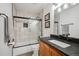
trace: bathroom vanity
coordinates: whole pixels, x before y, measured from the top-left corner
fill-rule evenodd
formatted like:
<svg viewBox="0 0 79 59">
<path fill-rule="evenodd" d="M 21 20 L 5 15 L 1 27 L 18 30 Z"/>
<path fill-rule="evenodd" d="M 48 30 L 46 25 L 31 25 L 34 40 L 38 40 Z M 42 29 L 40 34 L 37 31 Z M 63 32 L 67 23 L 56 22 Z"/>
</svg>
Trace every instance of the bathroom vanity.
<svg viewBox="0 0 79 59">
<path fill-rule="evenodd" d="M 56 48 L 55 47 L 51 47 L 51 46 L 42 41 L 40 41 L 40 56 L 64 56 L 64 54 Z"/>
<path fill-rule="evenodd" d="M 60 39 L 58 37 L 57 38 L 54 38 L 52 37 L 50 38 L 50 37 L 45 37 L 40 39 L 39 45 L 40 44 L 40 47 L 39 47 L 39 54 L 40 56 L 79 56 L 79 43 L 77 43 L 79 41 L 75 42 L 71 40 L 74 40 L 74 39 L 66 40 L 64 38 L 63 39 Z M 76 40 L 76 39 L 75 40 Z M 57 44 L 58 43 L 58 44 Z"/>
</svg>

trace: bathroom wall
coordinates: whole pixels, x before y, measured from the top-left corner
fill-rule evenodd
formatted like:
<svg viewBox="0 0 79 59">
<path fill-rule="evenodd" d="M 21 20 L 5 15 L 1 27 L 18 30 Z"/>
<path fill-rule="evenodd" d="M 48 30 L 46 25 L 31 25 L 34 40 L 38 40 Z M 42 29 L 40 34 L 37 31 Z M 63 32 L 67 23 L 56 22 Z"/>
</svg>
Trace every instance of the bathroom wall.
<svg viewBox="0 0 79 59">
<path fill-rule="evenodd" d="M 4 41 L 4 23 L 3 19 L 4 21 L 3 17 L 0 17 L 0 56 L 3 55 L 4 56 L 8 56 L 12 55 L 12 48 L 7 46 L 7 45 Z M 9 31 L 10 39 L 13 39 L 13 26 L 12 13 L 12 4 L 8 3 L 0 3 L 0 13 L 3 13 L 7 15 L 9 20 Z"/>
<path fill-rule="evenodd" d="M 54 34 L 57 35 L 59 34 L 59 25 L 60 15 L 55 9 L 54 14 L 54 22 L 55 20 L 54 25 Z M 57 24 L 57 22 L 58 22 L 58 23 Z"/>
<path fill-rule="evenodd" d="M 13 16 L 16 16 L 17 15 L 17 11 L 15 6 L 16 5 L 12 4 L 13 12 Z"/>
<path fill-rule="evenodd" d="M 52 5 L 49 5 L 47 8 L 43 9 L 43 13 L 42 26 L 42 30 L 43 34 L 42 32 L 43 36 L 43 37 L 47 37 L 51 35 L 49 34 L 54 34 L 53 30 L 54 28 L 54 11 Z M 49 13 L 50 11 L 50 28 L 45 28 L 45 18 L 44 18 L 47 13 Z"/>
<path fill-rule="evenodd" d="M 60 34 L 62 34 L 61 24 L 66 24 L 73 23 L 73 25 L 70 25 L 69 31 L 70 33 L 70 37 L 72 37 L 79 38 L 79 5 L 77 5 L 73 7 L 63 11 L 60 13 Z"/>
<path fill-rule="evenodd" d="M 39 14 L 30 13 L 27 11 L 23 11 L 17 10 L 17 16 L 28 17 L 37 17 L 38 15 Z"/>
</svg>

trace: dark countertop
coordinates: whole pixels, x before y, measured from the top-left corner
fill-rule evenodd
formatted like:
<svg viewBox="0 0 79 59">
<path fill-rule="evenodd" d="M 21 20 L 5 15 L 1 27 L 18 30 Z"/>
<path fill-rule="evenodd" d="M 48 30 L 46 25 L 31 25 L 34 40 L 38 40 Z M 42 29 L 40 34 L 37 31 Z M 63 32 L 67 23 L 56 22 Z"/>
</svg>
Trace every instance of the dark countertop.
<svg viewBox="0 0 79 59">
<path fill-rule="evenodd" d="M 45 38 L 39 39 L 51 46 L 56 48 L 66 55 L 71 56 L 79 56 L 79 43 L 78 43 L 71 41 L 61 39 L 57 38 L 43 37 Z M 50 42 L 47 40 L 54 40 L 52 39 L 56 40 L 66 43 L 72 45 L 66 48 L 63 48 L 59 46 L 57 46 L 57 45 Z"/>
</svg>

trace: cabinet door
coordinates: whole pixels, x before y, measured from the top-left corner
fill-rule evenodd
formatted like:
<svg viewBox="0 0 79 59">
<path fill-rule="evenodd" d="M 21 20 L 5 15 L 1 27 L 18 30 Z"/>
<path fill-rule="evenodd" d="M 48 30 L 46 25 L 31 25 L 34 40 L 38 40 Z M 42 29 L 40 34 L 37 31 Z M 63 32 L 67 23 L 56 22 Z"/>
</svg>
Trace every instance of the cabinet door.
<svg viewBox="0 0 79 59">
<path fill-rule="evenodd" d="M 39 52 L 40 56 L 44 56 L 44 44 L 41 42 L 40 41 Z"/>
<path fill-rule="evenodd" d="M 40 56 L 50 56 L 49 50 L 49 46 L 46 44 L 42 42 L 40 42 Z"/>
<path fill-rule="evenodd" d="M 51 47 L 45 43 L 40 41 L 40 46 L 39 50 L 41 50 L 39 52 L 40 56 L 64 56 L 64 54 L 57 49 L 53 47 Z"/>
<path fill-rule="evenodd" d="M 63 56 L 65 55 L 58 50 L 53 47 L 51 49 L 50 47 L 50 52 L 51 56 Z"/>
<path fill-rule="evenodd" d="M 51 56 L 55 56 L 56 54 L 56 53 L 53 48 L 50 48 L 50 54 Z"/>
</svg>

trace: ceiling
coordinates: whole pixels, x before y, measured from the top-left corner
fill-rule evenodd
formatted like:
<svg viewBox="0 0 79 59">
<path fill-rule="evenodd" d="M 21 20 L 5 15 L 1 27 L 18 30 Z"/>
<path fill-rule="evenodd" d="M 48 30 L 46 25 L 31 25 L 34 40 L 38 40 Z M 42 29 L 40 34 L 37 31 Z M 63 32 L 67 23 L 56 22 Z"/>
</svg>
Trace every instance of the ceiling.
<svg viewBox="0 0 79 59">
<path fill-rule="evenodd" d="M 13 3 L 13 4 L 17 11 L 19 11 L 25 15 L 26 17 L 27 15 L 25 14 L 28 14 L 28 16 L 31 15 L 31 16 L 35 16 L 35 17 L 39 15 L 42 11 L 42 9 L 47 8 L 53 5 L 53 8 L 56 9 L 62 5 L 62 3 Z"/>
<path fill-rule="evenodd" d="M 17 11 L 19 11 L 31 13 L 34 14 L 32 13 L 36 14 L 40 13 L 42 10 L 42 9 L 47 7 L 53 4 L 51 3 L 14 3 L 14 5 Z"/>
</svg>

